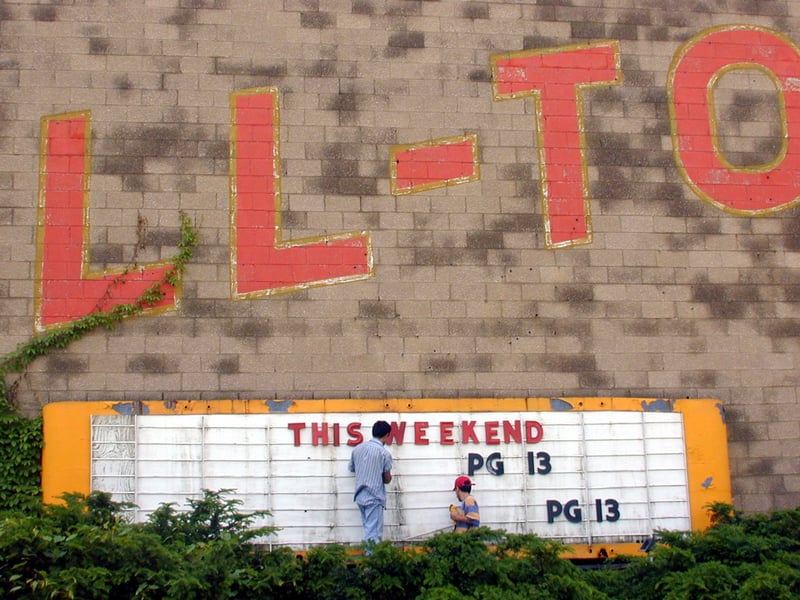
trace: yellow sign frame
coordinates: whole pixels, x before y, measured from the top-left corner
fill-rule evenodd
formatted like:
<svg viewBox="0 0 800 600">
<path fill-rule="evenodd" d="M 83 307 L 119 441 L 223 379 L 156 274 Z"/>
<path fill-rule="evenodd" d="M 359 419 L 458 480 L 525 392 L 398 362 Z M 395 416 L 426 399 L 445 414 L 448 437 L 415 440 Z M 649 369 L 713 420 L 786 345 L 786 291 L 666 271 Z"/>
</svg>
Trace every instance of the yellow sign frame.
<svg viewBox="0 0 800 600">
<path fill-rule="evenodd" d="M 90 494 L 91 481 L 91 420 L 93 416 L 125 414 L 147 415 L 357 413 L 497 412 L 600 411 L 677 412 L 683 415 L 691 528 L 700 531 L 711 524 L 708 506 L 713 503 L 732 503 L 726 423 L 723 402 L 713 399 L 674 399 L 603 397 L 569 397 L 565 398 L 491 398 L 361 399 L 339 399 L 274 401 L 270 400 L 105 401 L 52 403 L 44 407 L 44 446 L 42 466 L 43 501 L 53 503 L 66 493 Z M 569 558 L 590 558 L 641 553 L 639 544 L 599 542 L 593 545 L 572 545 Z"/>
</svg>

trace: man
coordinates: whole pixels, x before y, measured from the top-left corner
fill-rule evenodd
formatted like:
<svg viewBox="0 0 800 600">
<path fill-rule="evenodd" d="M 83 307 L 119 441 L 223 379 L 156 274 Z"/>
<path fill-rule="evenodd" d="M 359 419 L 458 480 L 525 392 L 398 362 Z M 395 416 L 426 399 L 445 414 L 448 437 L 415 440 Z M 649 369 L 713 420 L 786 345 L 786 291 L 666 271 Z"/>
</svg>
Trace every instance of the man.
<svg viewBox="0 0 800 600">
<path fill-rule="evenodd" d="M 364 531 L 364 542 L 369 543 L 377 543 L 382 539 L 386 498 L 385 485 L 392 481 L 392 457 L 388 450 L 384 447 L 391 431 L 391 426 L 385 421 L 378 420 L 372 427 L 372 439 L 362 443 L 353 450 L 349 463 L 349 470 L 355 473 L 355 485 L 354 500 L 359 507 Z"/>
</svg>

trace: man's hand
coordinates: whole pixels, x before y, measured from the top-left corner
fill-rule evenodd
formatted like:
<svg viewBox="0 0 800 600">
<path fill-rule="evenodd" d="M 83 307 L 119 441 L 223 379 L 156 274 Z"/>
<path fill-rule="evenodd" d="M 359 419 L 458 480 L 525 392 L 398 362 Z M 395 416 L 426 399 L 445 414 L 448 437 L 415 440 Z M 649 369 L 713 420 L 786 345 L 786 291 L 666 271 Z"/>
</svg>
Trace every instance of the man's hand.
<svg viewBox="0 0 800 600">
<path fill-rule="evenodd" d="M 452 521 L 457 522 L 465 522 L 464 512 L 461 508 L 451 504 L 450 507 L 450 517 Z"/>
</svg>

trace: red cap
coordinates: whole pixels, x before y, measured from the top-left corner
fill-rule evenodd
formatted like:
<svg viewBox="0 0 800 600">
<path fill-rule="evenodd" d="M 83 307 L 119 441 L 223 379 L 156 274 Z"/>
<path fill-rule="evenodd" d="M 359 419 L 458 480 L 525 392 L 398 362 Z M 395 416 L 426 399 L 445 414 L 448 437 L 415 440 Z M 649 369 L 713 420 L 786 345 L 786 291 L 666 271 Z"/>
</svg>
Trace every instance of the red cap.
<svg viewBox="0 0 800 600">
<path fill-rule="evenodd" d="M 454 487 L 453 490 L 454 490 L 473 485 L 473 483 L 468 476 L 460 476 L 455 479 Z"/>
</svg>

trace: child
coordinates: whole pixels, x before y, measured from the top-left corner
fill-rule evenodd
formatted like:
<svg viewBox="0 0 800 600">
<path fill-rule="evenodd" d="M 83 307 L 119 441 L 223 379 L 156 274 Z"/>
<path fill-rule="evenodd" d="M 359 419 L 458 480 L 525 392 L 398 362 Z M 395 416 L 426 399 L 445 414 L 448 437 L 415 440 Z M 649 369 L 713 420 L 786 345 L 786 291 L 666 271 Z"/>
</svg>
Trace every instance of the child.
<svg viewBox="0 0 800 600">
<path fill-rule="evenodd" d="M 450 517 L 454 524 L 454 531 L 462 533 L 470 529 L 480 527 L 480 521 L 479 508 L 476 500 L 471 494 L 471 490 L 473 483 L 468 476 L 460 476 L 456 478 L 453 490 L 455 491 L 457 497 L 460 502 L 460 506 L 454 505 L 450 505 Z"/>
</svg>

